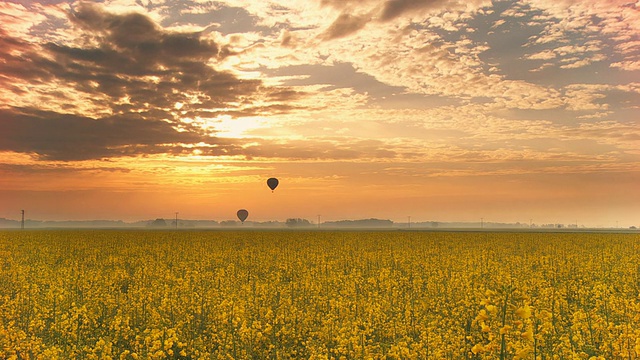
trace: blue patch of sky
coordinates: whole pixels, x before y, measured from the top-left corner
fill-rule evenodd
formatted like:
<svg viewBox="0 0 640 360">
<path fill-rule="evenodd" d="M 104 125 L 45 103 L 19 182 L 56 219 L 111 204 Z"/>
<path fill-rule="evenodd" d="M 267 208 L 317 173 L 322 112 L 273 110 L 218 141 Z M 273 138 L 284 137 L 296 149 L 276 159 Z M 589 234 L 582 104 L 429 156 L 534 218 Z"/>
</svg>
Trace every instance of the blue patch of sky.
<svg viewBox="0 0 640 360">
<path fill-rule="evenodd" d="M 529 25 L 529 20 L 536 15 L 540 15 L 540 12 L 522 9 L 517 10 L 527 12 L 527 17 L 520 17 L 504 16 L 503 13 L 511 8 L 512 3 L 500 2 L 495 5 L 491 14 L 480 14 L 468 22 L 468 26 L 476 30 L 468 34 L 468 38 L 479 44 L 486 43 L 489 49 L 479 54 L 479 58 L 485 63 L 498 69 L 500 74 L 507 79 L 532 81 L 536 76 L 531 76 L 529 71 L 535 69 L 536 65 L 523 61 L 524 57 L 531 53 L 531 48 L 526 46 L 532 36 L 538 35 L 544 29 L 544 25 Z M 499 24 L 500 20 L 505 23 Z"/>
<path fill-rule="evenodd" d="M 617 70 L 610 68 L 609 63 L 600 61 L 576 68 L 562 68 L 563 65 L 554 60 L 554 65 L 545 68 L 539 71 L 531 72 L 521 78 L 532 83 L 558 88 L 573 84 L 617 84 L 618 82 L 611 76 L 612 72 L 617 72 Z M 541 65 L 546 62 L 537 60 L 535 63 Z M 576 55 L 579 57 L 582 55 Z"/>
<path fill-rule="evenodd" d="M 611 72 L 610 63 L 616 61 L 616 58 L 595 61 L 587 65 L 575 68 L 561 68 L 565 65 L 601 54 L 612 54 L 613 43 L 604 35 L 588 33 L 582 29 L 574 29 L 570 31 L 565 31 L 561 40 L 538 44 L 531 40 L 540 37 L 547 25 L 533 20 L 536 16 L 544 15 L 541 10 L 534 9 L 527 5 L 518 5 L 517 11 L 527 15 L 520 17 L 516 17 L 503 14 L 508 8 L 509 3 L 499 3 L 493 14 L 476 18 L 469 24 L 478 30 L 469 36 L 473 40 L 486 40 L 490 48 L 479 56 L 485 62 L 495 64 L 505 79 L 522 80 L 539 85 L 557 88 L 576 83 L 591 84 L 612 84 L 617 82 L 610 76 Z M 564 46 L 586 46 L 591 40 L 597 40 L 602 49 L 595 51 L 588 51 L 583 53 L 569 54 L 546 60 L 540 59 L 526 59 L 531 55 Z M 490 28 L 500 20 L 506 21 L 494 29 Z M 600 21 L 596 16 L 591 19 L 596 23 Z M 549 19 L 555 21 L 559 23 L 561 19 Z M 550 65 L 539 69 L 546 64 Z"/>
<path fill-rule="evenodd" d="M 634 108 L 637 112 L 637 107 L 640 106 L 640 94 L 636 92 L 632 92 L 615 89 L 604 92 L 605 97 L 600 99 L 595 100 L 594 103 L 603 104 L 608 104 L 612 107 L 616 109 Z M 636 113 L 635 119 L 638 118 Z"/>
<path fill-rule="evenodd" d="M 593 114 L 594 110 L 584 111 L 571 111 L 573 112 L 559 111 L 555 109 L 513 109 L 494 111 L 490 112 L 492 115 L 511 120 L 518 121 L 535 121 L 546 120 L 556 124 L 571 125 L 576 125 L 585 121 L 579 116 Z"/>
<path fill-rule="evenodd" d="M 29 30 L 29 35 L 37 37 L 45 41 L 49 41 L 56 42 L 56 36 L 51 34 L 52 31 L 58 31 L 64 28 L 68 28 L 69 26 L 68 20 L 52 16 L 46 15 L 46 20 L 39 23 L 33 26 Z"/>
<path fill-rule="evenodd" d="M 602 118 L 599 118 L 593 121 L 614 120 L 623 123 L 627 123 L 635 126 L 640 127 L 640 119 L 638 119 L 638 104 L 640 104 L 640 101 L 636 100 L 634 104 L 626 103 L 619 107 L 614 109 L 613 113 Z"/>
<path fill-rule="evenodd" d="M 573 152 L 584 155 L 594 157 L 619 150 L 617 146 L 612 144 L 601 143 L 593 139 L 562 139 L 551 137 L 541 132 L 541 134 L 535 134 L 535 137 L 522 139 L 514 138 L 506 140 L 502 139 L 493 140 L 488 138 L 483 138 L 484 142 L 477 142 L 478 139 L 473 137 L 457 139 L 456 145 L 465 148 L 471 148 L 474 150 L 486 150 L 488 151 L 500 149 L 523 150 L 529 149 L 542 152 Z M 508 131 L 503 134 L 521 135 L 527 132 L 523 129 L 519 131 Z"/>
<path fill-rule="evenodd" d="M 614 102 L 607 109 L 597 110 L 586 110 L 558 111 L 558 109 L 513 109 L 492 111 L 488 114 L 515 121 L 535 121 L 546 120 L 558 125 L 575 126 L 584 123 L 592 123 L 602 121 L 614 120 L 620 122 L 637 124 L 637 109 L 633 107 L 632 100 L 637 106 L 640 95 L 636 95 L 619 91 L 611 91 L 606 98 L 594 100 L 594 103 L 603 104 Z M 628 99 L 623 103 L 619 102 L 621 98 Z"/>
<path fill-rule="evenodd" d="M 603 48 L 595 52 L 587 52 L 583 53 L 569 54 L 548 60 L 532 59 L 523 59 L 519 62 L 528 68 L 540 69 L 539 70 L 522 72 L 521 79 L 532 83 L 560 88 L 572 84 L 619 84 L 621 78 L 625 75 L 617 76 L 616 73 L 625 71 L 613 68 L 609 65 L 614 62 L 615 57 L 606 59 L 596 59 L 590 60 L 590 63 L 576 68 L 566 67 L 578 61 L 589 59 L 596 55 L 603 54 L 612 54 L 610 46 L 605 43 L 600 43 Z M 557 47 L 568 45 L 569 44 L 545 44 L 530 47 L 529 55 L 546 50 L 551 50 Z M 579 40 L 580 35 L 568 42 L 577 46 L 584 46 L 584 41 Z"/>
<path fill-rule="evenodd" d="M 517 2 L 494 2 L 491 12 L 479 12 L 456 31 L 433 27 L 428 28 L 439 35 L 444 41 L 450 43 L 466 39 L 472 40 L 476 45 L 486 45 L 490 48 L 478 55 L 483 64 L 483 73 L 494 72 L 508 80 L 520 80 L 543 86 L 558 88 L 574 83 L 595 84 L 611 84 L 620 83 L 610 74 L 617 72 L 609 67 L 611 63 L 624 60 L 619 56 L 613 56 L 603 61 L 595 61 L 588 65 L 576 68 L 562 68 L 561 66 L 571 63 L 559 61 L 574 57 L 578 60 L 600 54 L 613 54 L 613 42 L 604 35 L 588 34 L 578 29 L 565 33 L 561 42 L 551 42 L 537 45 L 531 40 L 541 36 L 548 24 L 533 20 L 538 16 L 544 15 L 543 11 Z M 547 60 L 526 58 L 530 55 L 568 45 L 585 46 L 595 35 L 600 42 L 601 51 L 581 54 L 568 54 L 562 57 Z M 427 24 L 412 24 L 415 29 L 425 29 Z M 513 16 L 505 11 L 511 10 L 523 16 Z M 591 20 L 596 23 L 602 20 L 595 17 Z M 559 22 L 560 18 L 548 20 Z M 551 64 L 540 69 L 544 64 Z M 501 25 L 498 21 L 505 21 Z M 473 28 L 473 32 L 466 31 Z"/>
<path fill-rule="evenodd" d="M 253 15 L 243 8 L 226 6 L 220 3 L 212 2 L 209 6 L 203 7 L 202 5 L 192 1 L 174 1 L 169 3 L 164 10 L 167 16 L 160 25 L 165 26 L 173 26 L 183 24 L 193 24 L 205 27 L 216 24 L 215 30 L 223 34 L 254 32 L 265 34 L 278 33 L 283 25 L 273 28 L 259 25 L 260 18 Z M 190 13 L 189 11 L 194 9 L 210 9 L 202 13 Z"/>
<path fill-rule="evenodd" d="M 496 68 L 499 70 L 498 74 L 508 79 L 526 80 L 521 78 L 523 74 L 528 77 L 526 72 L 536 68 L 535 64 L 529 64 L 522 61 L 523 57 L 531 51 L 524 47 L 532 36 L 540 34 L 544 26 L 529 26 L 525 23 L 529 18 L 542 12 L 533 12 L 525 19 L 510 17 L 503 17 L 502 13 L 511 8 L 514 2 L 494 2 L 492 7 L 484 8 L 484 12 L 479 12 L 471 19 L 457 24 L 457 30 L 453 31 L 439 27 L 430 26 L 428 22 L 419 24 L 415 23 L 410 26 L 418 30 L 428 29 L 438 35 L 443 40 L 435 42 L 431 45 L 439 46 L 468 39 L 472 41 L 474 46 L 486 46 L 491 47 L 477 56 L 483 61 L 482 70 L 486 74 L 494 72 Z M 505 20 L 505 23 L 494 28 L 499 20 Z M 449 48 L 451 55 L 455 57 L 454 48 Z"/>
</svg>

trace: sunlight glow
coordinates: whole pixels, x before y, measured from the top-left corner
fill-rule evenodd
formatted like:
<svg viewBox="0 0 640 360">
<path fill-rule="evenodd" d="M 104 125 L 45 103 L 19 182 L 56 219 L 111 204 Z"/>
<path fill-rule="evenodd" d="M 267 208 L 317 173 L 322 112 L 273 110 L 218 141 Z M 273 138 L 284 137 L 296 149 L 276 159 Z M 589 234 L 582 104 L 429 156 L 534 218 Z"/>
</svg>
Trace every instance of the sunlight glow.
<svg viewBox="0 0 640 360">
<path fill-rule="evenodd" d="M 239 138 L 250 137 L 252 132 L 255 130 L 268 127 L 268 119 L 261 117 L 249 117 L 237 118 L 235 119 L 230 116 L 225 115 L 218 118 L 213 126 L 216 130 L 216 134 L 221 137 L 234 138 Z"/>
</svg>

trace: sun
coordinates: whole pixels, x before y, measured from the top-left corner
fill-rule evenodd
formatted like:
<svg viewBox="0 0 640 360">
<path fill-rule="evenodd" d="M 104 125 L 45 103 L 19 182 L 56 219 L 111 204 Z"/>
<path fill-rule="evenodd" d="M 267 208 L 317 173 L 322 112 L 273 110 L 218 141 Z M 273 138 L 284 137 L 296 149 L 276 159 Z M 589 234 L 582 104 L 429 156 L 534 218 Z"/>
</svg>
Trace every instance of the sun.
<svg viewBox="0 0 640 360">
<path fill-rule="evenodd" d="M 233 118 L 229 116 L 224 116 L 217 119 L 217 123 L 214 126 L 217 135 L 221 137 L 236 138 L 244 138 L 254 136 L 253 132 L 256 130 L 266 128 L 268 127 L 268 120 L 263 117 L 251 117 Z"/>
<path fill-rule="evenodd" d="M 180 121 L 184 124 L 187 124 L 199 126 L 201 128 L 210 131 L 219 137 L 232 138 L 244 138 L 256 136 L 259 134 L 254 133 L 256 130 L 269 128 L 269 120 L 263 117 L 256 116 L 252 117 L 246 117 L 234 118 L 228 115 L 224 115 L 214 118 L 203 118 L 199 117 L 193 118 L 185 118 Z"/>
</svg>

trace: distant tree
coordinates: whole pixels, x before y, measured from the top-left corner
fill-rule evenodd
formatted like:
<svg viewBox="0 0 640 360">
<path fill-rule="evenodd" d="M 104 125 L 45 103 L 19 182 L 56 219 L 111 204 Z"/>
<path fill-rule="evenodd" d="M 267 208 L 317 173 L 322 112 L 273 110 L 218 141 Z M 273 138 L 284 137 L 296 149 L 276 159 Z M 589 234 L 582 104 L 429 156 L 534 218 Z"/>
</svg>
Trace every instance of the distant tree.
<svg viewBox="0 0 640 360">
<path fill-rule="evenodd" d="M 149 227 L 166 227 L 167 225 L 166 221 L 164 219 L 160 218 L 157 219 L 153 221 L 148 224 Z"/>
<path fill-rule="evenodd" d="M 393 221 L 389 220 L 370 218 L 371 219 L 349 220 L 343 220 L 332 222 L 325 222 L 324 224 L 330 227 L 334 226 L 339 227 L 366 228 L 380 228 L 389 227 L 393 226 Z"/>
<path fill-rule="evenodd" d="M 286 220 L 285 224 L 290 227 L 297 227 L 306 226 L 310 226 L 312 225 L 307 219 L 295 218 L 290 218 Z"/>
<path fill-rule="evenodd" d="M 263 227 L 281 227 L 282 225 L 282 223 L 278 221 L 267 221 L 265 222 L 261 222 L 257 224 L 258 226 Z"/>
<path fill-rule="evenodd" d="M 233 220 L 224 220 L 226 221 L 221 221 L 220 224 L 222 226 L 236 226 L 241 223 L 240 222 Z"/>
</svg>

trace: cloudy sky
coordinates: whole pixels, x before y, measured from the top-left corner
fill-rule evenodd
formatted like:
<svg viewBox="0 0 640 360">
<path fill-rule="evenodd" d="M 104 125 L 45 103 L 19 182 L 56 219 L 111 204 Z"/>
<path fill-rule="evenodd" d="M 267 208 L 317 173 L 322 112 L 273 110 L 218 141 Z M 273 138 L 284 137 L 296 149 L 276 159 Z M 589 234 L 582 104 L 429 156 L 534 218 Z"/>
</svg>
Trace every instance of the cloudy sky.
<svg viewBox="0 0 640 360">
<path fill-rule="evenodd" d="M 3 0 L 0 9 L 0 217 L 18 219 L 20 210 L 26 208 L 28 218 L 57 220 L 108 219 L 138 220 L 165 217 L 226 220 L 234 218 L 237 208 L 248 208 L 250 221 L 284 220 L 290 217 L 329 220 L 377 217 L 407 221 L 479 221 L 583 224 L 589 226 L 640 226 L 640 1 L 622 0 L 237 0 L 215 1 L 157 0 L 84 2 Z M 279 177 L 281 184 L 273 194 L 266 186 L 267 177 Z"/>
</svg>

